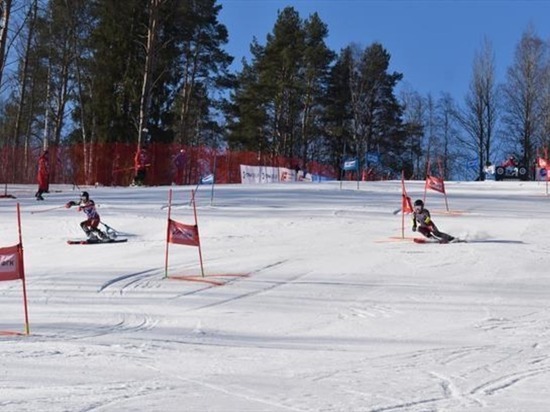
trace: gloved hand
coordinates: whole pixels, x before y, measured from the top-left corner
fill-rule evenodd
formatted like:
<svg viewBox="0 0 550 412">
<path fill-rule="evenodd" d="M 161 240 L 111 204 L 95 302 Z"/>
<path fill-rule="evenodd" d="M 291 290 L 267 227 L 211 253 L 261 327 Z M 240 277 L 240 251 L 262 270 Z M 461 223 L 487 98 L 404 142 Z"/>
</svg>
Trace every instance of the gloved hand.
<svg viewBox="0 0 550 412">
<path fill-rule="evenodd" d="M 70 201 L 66 203 L 65 206 L 67 208 L 69 208 L 76 205 L 76 203 L 74 201 Z"/>
</svg>

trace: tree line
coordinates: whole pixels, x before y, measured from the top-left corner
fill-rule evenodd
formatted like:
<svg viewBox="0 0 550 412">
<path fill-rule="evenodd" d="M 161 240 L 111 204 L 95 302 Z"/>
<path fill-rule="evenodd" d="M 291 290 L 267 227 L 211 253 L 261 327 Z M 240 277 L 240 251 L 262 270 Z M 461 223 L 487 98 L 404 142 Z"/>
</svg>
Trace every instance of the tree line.
<svg viewBox="0 0 550 412">
<path fill-rule="evenodd" d="M 390 71 L 391 53 L 378 41 L 365 46 L 353 43 L 336 52 L 326 45 L 329 29 L 316 12 L 304 18 L 291 6 L 279 11 L 274 25 L 263 44 L 255 38 L 250 45 L 251 59 L 243 59 L 240 71 L 230 71 L 234 58 L 224 50 L 231 34 L 218 18 L 222 6 L 215 0 L 19 0 L 0 0 L 0 147 L 13 148 L 14 153 L 28 153 L 24 159 L 12 162 L 13 176 L 32 159 L 32 154 L 51 145 L 79 144 L 85 169 L 92 167 L 96 144 L 119 143 L 140 145 L 166 143 L 256 152 L 259 160 L 282 157 L 298 159 L 303 169 L 311 162 L 324 163 L 339 169 L 345 160 L 357 158 L 360 168 L 396 176 L 404 170 L 408 178 L 423 178 L 428 164 L 437 167 L 443 178 L 483 178 L 485 165 L 510 152 L 529 166 L 550 141 L 550 64 L 548 45 L 528 26 L 517 45 L 515 55 L 502 84 L 497 83 L 494 51 L 487 38 L 475 52 L 468 92 L 460 103 L 443 91 L 439 97 L 424 96 L 413 90 L 398 90 L 404 74 Z"/>
</svg>

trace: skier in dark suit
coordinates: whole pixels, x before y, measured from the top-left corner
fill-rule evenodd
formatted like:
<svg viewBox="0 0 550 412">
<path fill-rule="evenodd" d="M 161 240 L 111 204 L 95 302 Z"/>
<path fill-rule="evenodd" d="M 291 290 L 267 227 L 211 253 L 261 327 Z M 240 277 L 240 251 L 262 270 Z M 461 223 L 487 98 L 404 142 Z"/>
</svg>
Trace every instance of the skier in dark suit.
<svg viewBox="0 0 550 412">
<path fill-rule="evenodd" d="M 412 231 L 417 231 L 428 238 L 435 239 L 443 243 L 451 242 L 456 239 L 454 237 L 439 230 L 431 218 L 429 210 L 424 207 L 424 202 L 419 199 L 414 202 L 414 208 L 412 216 L 413 224 Z"/>
</svg>

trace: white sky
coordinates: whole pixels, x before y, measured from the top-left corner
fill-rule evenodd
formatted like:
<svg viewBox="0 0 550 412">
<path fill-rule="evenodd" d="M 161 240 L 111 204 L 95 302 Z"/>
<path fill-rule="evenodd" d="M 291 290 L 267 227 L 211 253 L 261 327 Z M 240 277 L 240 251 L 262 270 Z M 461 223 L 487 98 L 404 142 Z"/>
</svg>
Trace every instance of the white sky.
<svg viewBox="0 0 550 412">
<path fill-rule="evenodd" d="M 44 203 L 33 200 L 35 186 L 7 186 L 17 200 L 0 199 L 0 247 L 17 243 L 15 203 L 20 201 L 30 320 L 30 336 L 0 336 L 0 411 L 216 411 L 545 411 L 550 403 L 550 273 L 549 199 L 543 182 L 446 182 L 450 214 L 440 193 L 427 192 L 427 205 L 441 230 L 470 240 L 468 244 L 420 245 L 413 243 L 408 216 L 404 241 L 401 237 L 401 216 L 391 213 L 401 204 L 399 181 L 340 185 L 336 183 L 216 186 L 212 203 L 210 186 L 199 187 L 198 215 L 206 277 L 227 283 L 222 286 L 163 278 L 168 188 L 88 188 L 105 222 L 128 238 L 127 244 L 68 246 L 65 240 L 81 236 L 78 224 L 85 217 L 73 208 L 40 212 L 79 197 L 69 186 L 53 186 Z M 0 282 L 0 331 L 24 331 L 20 281 Z M 170 275 L 199 275 L 198 248 L 170 245 Z M 188 204 L 191 187 L 175 188 L 173 219 L 193 224 L 192 210 Z M 423 196 L 424 182 L 407 182 L 407 192 L 414 199 Z"/>
</svg>

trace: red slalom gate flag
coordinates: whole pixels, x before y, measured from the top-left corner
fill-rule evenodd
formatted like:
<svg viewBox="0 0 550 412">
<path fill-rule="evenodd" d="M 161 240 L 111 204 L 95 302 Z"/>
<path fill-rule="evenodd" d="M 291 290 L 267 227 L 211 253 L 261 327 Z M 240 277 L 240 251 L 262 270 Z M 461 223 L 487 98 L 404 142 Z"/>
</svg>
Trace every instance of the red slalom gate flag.
<svg viewBox="0 0 550 412">
<path fill-rule="evenodd" d="M 401 209 L 404 214 L 412 213 L 414 209 L 413 208 L 412 204 L 411 199 L 407 194 L 405 186 L 404 176 L 404 172 L 402 172 L 402 176 L 401 180 L 402 186 L 402 205 Z"/>
<path fill-rule="evenodd" d="M 428 175 L 426 179 L 426 186 L 431 189 L 438 192 L 445 194 L 444 180 L 440 178 L 433 176 Z"/>
<path fill-rule="evenodd" d="M 195 246 L 199 246 L 200 244 L 198 229 L 197 225 L 190 225 L 181 223 L 170 219 L 169 221 L 168 242 L 170 243 L 186 245 Z"/>
<path fill-rule="evenodd" d="M 15 246 L 0 248 L 0 281 L 7 281 L 14 280 L 23 279 L 24 277 L 21 265 L 21 249 L 19 245 L 15 245 Z"/>
<path fill-rule="evenodd" d="M 414 209 L 413 208 L 411 200 L 411 198 L 404 192 L 402 195 L 402 210 L 404 214 L 412 213 Z"/>
</svg>

